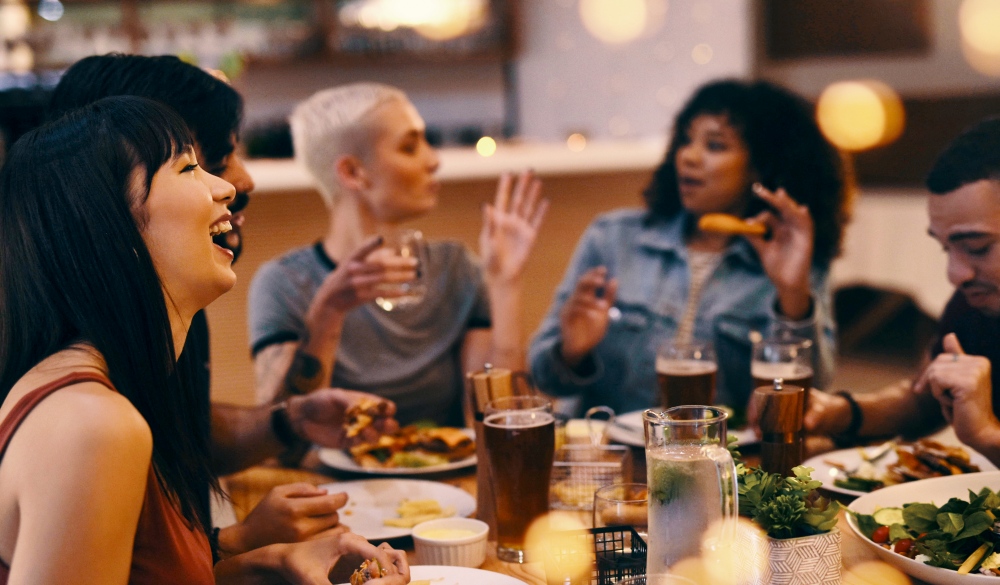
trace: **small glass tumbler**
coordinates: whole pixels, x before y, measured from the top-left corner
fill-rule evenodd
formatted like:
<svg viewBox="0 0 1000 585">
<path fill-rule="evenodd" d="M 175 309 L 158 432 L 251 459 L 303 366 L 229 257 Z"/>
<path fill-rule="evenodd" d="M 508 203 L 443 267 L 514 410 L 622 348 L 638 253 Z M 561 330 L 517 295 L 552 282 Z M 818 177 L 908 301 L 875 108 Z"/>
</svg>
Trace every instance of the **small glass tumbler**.
<svg viewBox="0 0 1000 585">
<path fill-rule="evenodd" d="M 383 248 L 389 250 L 396 256 L 406 258 L 414 258 L 418 261 L 416 278 L 407 282 L 397 283 L 384 283 L 377 286 L 380 296 L 376 297 L 375 303 L 386 312 L 404 308 L 418 304 L 425 298 L 427 290 L 426 278 L 427 254 L 427 247 L 421 231 L 410 229 L 402 229 L 385 234 Z"/>
<path fill-rule="evenodd" d="M 604 486 L 597 490 L 594 495 L 593 524 L 595 528 L 609 526 L 629 526 L 635 529 L 638 534 L 646 540 L 648 533 L 648 509 L 647 488 L 646 484 L 634 483 L 622 483 Z"/>
</svg>

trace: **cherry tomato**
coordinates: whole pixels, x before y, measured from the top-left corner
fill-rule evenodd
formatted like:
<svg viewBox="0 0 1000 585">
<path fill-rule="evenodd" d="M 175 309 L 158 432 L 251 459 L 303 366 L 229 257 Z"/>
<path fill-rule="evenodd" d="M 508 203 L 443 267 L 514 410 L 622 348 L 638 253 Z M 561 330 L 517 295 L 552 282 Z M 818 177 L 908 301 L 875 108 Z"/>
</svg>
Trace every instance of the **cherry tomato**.
<svg viewBox="0 0 1000 585">
<path fill-rule="evenodd" d="M 895 543 L 894 548 L 895 552 L 904 556 L 909 556 L 909 554 L 913 545 L 913 540 L 908 538 L 906 539 L 901 539 Z"/>
<path fill-rule="evenodd" d="M 889 538 L 889 530 L 890 530 L 888 526 L 881 526 L 873 532 L 872 541 L 876 543 L 884 543 L 888 542 Z"/>
</svg>

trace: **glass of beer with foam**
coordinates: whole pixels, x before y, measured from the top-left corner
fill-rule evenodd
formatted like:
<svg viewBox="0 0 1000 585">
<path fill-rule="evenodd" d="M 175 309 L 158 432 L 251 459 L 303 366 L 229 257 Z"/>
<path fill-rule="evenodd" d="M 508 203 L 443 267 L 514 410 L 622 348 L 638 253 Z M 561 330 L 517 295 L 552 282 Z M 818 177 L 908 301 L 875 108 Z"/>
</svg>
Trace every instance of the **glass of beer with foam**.
<svg viewBox="0 0 1000 585">
<path fill-rule="evenodd" d="M 813 381 L 813 345 L 811 340 L 787 335 L 781 335 L 773 337 L 764 337 L 754 341 L 752 350 L 751 373 L 754 389 L 764 386 L 772 387 L 776 379 L 781 378 L 785 386 L 798 386 L 804 388 L 807 397 Z"/>
<path fill-rule="evenodd" d="M 710 341 L 694 341 L 686 342 L 671 340 L 661 345 L 657 354 L 656 365 L 657 378 L 663 409 L 687 405 L 713 405 L 715 396 L 717 366 L 715 353 Z"/>
<path fill-rule="evenodd" d="M 542 396 L 510 396 L 496 399 L 486 404 L 483 424 L 485 445 L 495 495 L 498 545 L 497 556 L 501 561 L 525 563 L 525 536 L 532 523 L 547 514 L 549 505 L 549 487 L 553 463 L 555 440 L 555 422 L 551 401 Z"/>
</svg>

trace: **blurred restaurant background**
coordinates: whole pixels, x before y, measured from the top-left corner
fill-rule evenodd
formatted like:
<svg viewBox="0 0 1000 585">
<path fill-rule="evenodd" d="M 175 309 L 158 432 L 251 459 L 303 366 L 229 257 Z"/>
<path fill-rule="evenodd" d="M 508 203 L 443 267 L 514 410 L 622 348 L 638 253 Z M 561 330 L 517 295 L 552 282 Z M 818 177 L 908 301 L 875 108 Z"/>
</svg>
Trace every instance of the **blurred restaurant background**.
<svg viewBox="0 0 1000 585">
<path fill-rule="evenodd" d="M 853 162 L 859 189 L 842 256 L 833 267 L 840 340 L 837 386 L 862 391 L 911 373 L 951 292 L 940 247 L 928 237 L 923 176 L 946 143 L 974 121 L 1000 111 L 1000 0 L 0 0 L 0 150 L 41 120 L 48 94 L 66 67 L 83 56 L 114 51 L 177 55 L 195 64 L 224 71 L 246 100 L 243 140 L 257 187 L 247 211 L 244 253 L 236 267 L 238 287 L 211 306 L 214 399 L 243 403 L 253 401 L 253 377 L 246 331 L 246 293 L 251 276 L 262 263 L 290 249 L 319 240 L 326 228 L 326 213 L 305 172 L 294 164 L 285 118 L 297 102 L 325 87 L 360 80 L 384 81 L 406 91 L 427 122 L 429 141 L 442 148 L 440 207 L 414 225 L 431 237 L 460 239 L 475 250 L 481 222 L 480 206 L 491 199 L 498 174 L 531 166 L 542 176 L 552 207 L 528 272 L 526 337 L 540 322 L 580 234 L 595 215 L 612 208 L 641 206 L 640 191 L 662 158 L 671 120 L 696 87 L 719 77 L 763 78 L 782 84 L 814 102 L 823 131 Z"/>
</svg>

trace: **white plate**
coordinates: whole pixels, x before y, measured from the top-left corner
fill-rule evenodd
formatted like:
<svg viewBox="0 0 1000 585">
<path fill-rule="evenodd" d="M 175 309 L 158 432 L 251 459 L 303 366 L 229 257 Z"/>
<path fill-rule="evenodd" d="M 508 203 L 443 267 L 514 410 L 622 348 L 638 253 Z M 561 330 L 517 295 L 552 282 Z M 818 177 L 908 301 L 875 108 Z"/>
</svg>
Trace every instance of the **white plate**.
<svg viewBox="0 0 1000 585">
<path fill-rule="evenodd" d="M 365 468 L 358 465 L 347 452 L 341 449 L 321 448 L 317 452 L 320 460 L 323 464 L 336 470 L 360 474 L 376 476 L 420 476 L 466 468 L 477 465 L 477 458 L 475 453 L 465 458 L 444 464 L 417 468 Z M 473 429 L 462 429 L 468 436 L 475 441 L 475 434 Z"/>
<path fill-rule="evenodd" d="M 608 430 L 608 437 L 613 441 L 623 444 L 638 447 L 644 447 L 645 443 L 642 416 L 643 410 L 622 414 L 616 417 L 614 422 Z M 754 444 L 760 441 L 750 428 L 736 430 L 728 428 L 728 433 L 737 438 L 736 444 L 740 446 Z"/>
<path fill-rule="evenodd" d="M 462 489 L 447 484 L 423 480 L 401 479 L 372 479 L 327 484 L 320 486 L 332 493 L 345 492 L 348 496 L 348 503 L 340 512 L 340 521 L 354 532 L 363 536 L 369 540 L 383 540 L 410 535 L 412 529 L 384 526 L 383 519 L 398 517 L 396 510 L 401 500 L 406 499 L 416 500 L 431 499 L 437 500 L 442 507 L 453 506 L 456 510 L 456 516 L 464 517 L 472 515 L 476 508 L 476 499 Z"/>
<path fill-rule="evenodd" d="M 411 581 L 428 580 L 434 585 L 528 585 L 524 581 L 502 574 L 478 569 L 447 566 L 410 566 Z"/>
<path fill-rule="evenodd" d="M 969 498 L 969 490 L 977 492 L 984 487 L 1000 491 L 1000 472 L 992 471 L 935 478 L 890 486 L 862 496 L 850 504 L 849 510 L 863 514 L 870 514 L 880 507 L 898 507 L 908 503 L 933 503 L 939 506 L 947 502 L 952 497 Z M 950 585 L 999 584 L 1000 578 L 979 574 L 960 575 L 955 571 L 930 566 L 887 550 L 876 544 L 863 535 L 852 516 L 848 514 L 848 523 L 853 531 L 886 562 L 913 577 L 937 585 Z"/>
<path fill-rule="evenodd" d="M 861 448 L 852 448 L 827 453 L 815 456 L 805 461 L 802 465 L 811 467 L 815 470 L 812 474 L 813 479 L 823 482 L 823 488 L 832 492 L 853 496 L 862 496 L 869 492 L 847 489 L 834 485 L 834 481 L 840 472 L 824 461 L 833 461 L 841 463 L 849 469 L 856 468 L 862 461 Z M 959 445 L 969 452 L 971 463 L 978 466 L 981 471 L 994 471 L 998 469 L 986 457 L 959 442 L 953 433 L 943 432 L 929 438 L 946 445 Z M 878 474 L 884 473 L 888 466 L 896 463 L 898 459 L 897 455 L 893 451 L 874 464 Z M 1000 579 L 996 582 L 1000 585 Z"/>
</svg>

